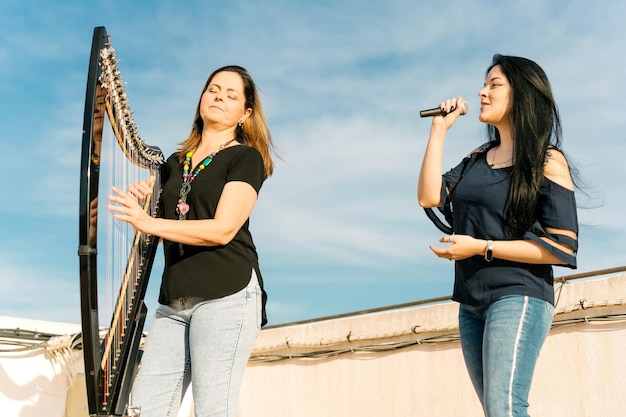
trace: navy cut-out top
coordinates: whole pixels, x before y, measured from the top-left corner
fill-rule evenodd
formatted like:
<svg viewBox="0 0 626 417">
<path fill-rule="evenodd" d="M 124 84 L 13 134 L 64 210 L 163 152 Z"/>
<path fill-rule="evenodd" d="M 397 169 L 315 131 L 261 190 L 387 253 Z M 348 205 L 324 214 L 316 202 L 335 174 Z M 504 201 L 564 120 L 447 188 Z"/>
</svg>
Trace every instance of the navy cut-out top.
<svg viewBox="0 0 626 417">
<path fill-rule="evenodd" d="M 457 166 L 443 175 L 442 198 L 444 205 L 451 204 L 454 233 L 468 235 L 479 239 L 510 240 L 507 225 L 507 204 L 511 167 L 494 169 L 487 164 L 485 151 L 478 151 L 466 158 Z M 458 302 L 473 305 L 488 304 L 505 295 L 525 295 L 542 299 L 554 305 L 553 274 L 552 265 L 514 262 L 494 258 L 492 262 L 487 262 L 482 255 L 478 255 L 455 262 L 455 282 L 452 299 Z M 541 186 L 535 222 L 521 238 L 536 242 L 564 263 L 565 267 L 576 268 L 577 240 L 564 235 L 547 233 L 546 228 L 570 230 L 578 234 L 578 224 L 574 192 L 544 177 Z M 574 254 L 566 253 L 544 241 L 545 238 L 569 246 L 574 250 Z M 449 198 L 447 190 L 453 190 Z"/>
</svg>

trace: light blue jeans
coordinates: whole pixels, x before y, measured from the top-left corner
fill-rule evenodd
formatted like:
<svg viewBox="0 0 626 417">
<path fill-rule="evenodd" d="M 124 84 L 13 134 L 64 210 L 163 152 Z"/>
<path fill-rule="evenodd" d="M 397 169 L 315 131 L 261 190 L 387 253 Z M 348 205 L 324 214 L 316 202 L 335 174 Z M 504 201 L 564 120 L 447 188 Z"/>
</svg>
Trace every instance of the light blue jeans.
<svg viewBox="0 0 626 417">
<path fill-rule="evenodd" d="M 459 325 L 462 351 L 469 374 L 482 405 L 486 417 L 528 417 L 528 398 L 533 375 L 538 355 L 550 329 L 553 317 L 554 307 L 546 301 L 529 297 L 513 295 L 503 297 L 488 305 L 478 306 L 460 305 L 459 314 Z"/>
<path fill-rule="evenodd" d="M 178 299 L 170 305 L 159 305 L 146 342 L 140 368 L 134 383 L 131 397 L 132 405 L 141 407 L 141 417 L 175 417 L 180 407 L 183 396 L 191 380 L 196 417 L 236 417 L 239 391 L 247 363 L 261 325 L 261 290 L 254 270 L 249 285 L 235 294 L 214 300 L 204 300 L 193 297 Z"/>
</svg>

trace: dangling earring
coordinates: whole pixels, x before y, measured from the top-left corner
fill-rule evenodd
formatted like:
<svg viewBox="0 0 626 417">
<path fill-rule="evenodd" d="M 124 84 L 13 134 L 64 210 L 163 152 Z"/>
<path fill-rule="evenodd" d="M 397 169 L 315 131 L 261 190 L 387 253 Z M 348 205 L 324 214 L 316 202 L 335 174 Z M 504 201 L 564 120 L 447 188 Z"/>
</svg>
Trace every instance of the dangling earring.
<svg viewBox="0 0 626 417">
<path fill-rule="evenodd" d="M 246 137 L 243 127 L 244 120 L 240 120 L 238 124 L 235 132 L 235 136 L 238 142 L 243 143 L 241 144 L 245 143 Z"/>
</svg>

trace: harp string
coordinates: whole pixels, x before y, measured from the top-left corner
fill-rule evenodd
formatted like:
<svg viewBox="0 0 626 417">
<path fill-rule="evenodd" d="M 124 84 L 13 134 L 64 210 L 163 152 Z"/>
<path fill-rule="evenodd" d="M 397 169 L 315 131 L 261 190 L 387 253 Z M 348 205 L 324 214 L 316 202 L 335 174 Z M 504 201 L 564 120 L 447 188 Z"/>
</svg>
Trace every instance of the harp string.
<svg viewBox="0 0 626 417">
<path fill-rule="evenodd" d="M 103 334 L 102 354 L 100 366 L 102 370 L 105 404 L 111 382 L 121 370 L 118 364 L 120 353 L 119 349 L 123 342 L 127 325 L 128 313 L 136 300 L 133 292 L 141 276 L 137 260 L 140 250 L 139 243 L 140 239 L 138 234 L 126 223 L 113 219 L 112 214 L 103 207 L 98 211 L 106 214 L 106 225 L 99 248 L 104 248 L 104 261 L 102 265 L 104 272 L 99 274 L 102 278 L 103 295 L 101 299 L 105 301 L 99 312 L 102 317 L 100 322 L 110 326 L 101 330 Z M 133 182 L 146 179 L 150 173 L 129 163 L 113 136 L 113 129 L 109 128 L 107 132 L 108 140 L 103 141 L 104 154 L 101 180 L 105 190 L 110 190 L 112 186 L 123 189 Z M 107 201 L 103 198 L 102 204 L 106 205 Z"/>
<path fill-rule="evenodd" d="M 143 264 L 146 236 L 139 232 L 135 232 L 127 223 L 115 220 L 105 207 L 101 213 L 107 213 L 105 241 L 101 247 L 105 248 L 105 290 L 106 307 L 101 310 L 110 321 L 109 329 L 103 329 L 102 355 L 100 365 L 102 371 L 104 394 L 104 403 L 106 406 L 113 379 L 124 370 L 120 364 L 122 349 L 128 330 L 130 313 L 141 300 L 136 295 L 139 280 L 144 279 Z M 156 187 L 160 182 L 158 168 L 163 158 L 144 144 L 139 137 L 132 116 L 113 50 L 105 47 L 101 52 L 101 63 L 102 71 L 100 82 L 107 91 L 105 104 L 109 129 L 106 129 L 108 138 L 103 145 L 106 149 L 106 165 L 102 172 L 106 172 L 105 190 L 110 190 L 112 186 L 124 190 L 131 184 L 138 181 L 145 181 L 150 175 L 155 176 L 153 195 L 149 195 L 143 203 L 143 209 L 152 216 L 156 215 L 158 198 Z"/>
</svg>

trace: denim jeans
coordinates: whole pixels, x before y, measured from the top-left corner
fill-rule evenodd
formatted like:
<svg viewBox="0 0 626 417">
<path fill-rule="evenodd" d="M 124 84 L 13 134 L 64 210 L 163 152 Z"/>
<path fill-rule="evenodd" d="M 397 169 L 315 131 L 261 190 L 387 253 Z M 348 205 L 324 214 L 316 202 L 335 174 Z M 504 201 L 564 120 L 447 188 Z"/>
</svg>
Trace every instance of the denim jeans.
<svg viewBox="0 0 626 417">
<path fill-rule="evenodd" d="M 141 417 L 176 417 L 184 394 L 191 381 L 196 416 L 236 417 L 239 391 L 247 363 L 261 325 L 261 291 L 255 271 L 247 287 L 235 294 L 214 300 L 204 300 L 193 297 L 178 299 L 169 305 L 161 305 L 157 308 L 144 349 L 140 368 L 133 386 L 131 398 L 132 405 L 141 407 Z"/>
<path fill-rule="evenodd" d="M 465 362 L 471 379 L 482 405 L 486 417 L 527 417 L 528 397 L 537 358 L 550 329 L 555 308 L 546 301 L 525 296 L 512 295 L 503 297 L 488 305 L 478 306 L 460 305 L 459 314 L 459 325 L 461 344 Z"/>
</svg>

